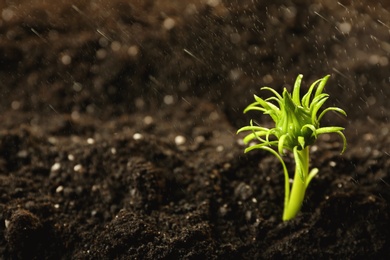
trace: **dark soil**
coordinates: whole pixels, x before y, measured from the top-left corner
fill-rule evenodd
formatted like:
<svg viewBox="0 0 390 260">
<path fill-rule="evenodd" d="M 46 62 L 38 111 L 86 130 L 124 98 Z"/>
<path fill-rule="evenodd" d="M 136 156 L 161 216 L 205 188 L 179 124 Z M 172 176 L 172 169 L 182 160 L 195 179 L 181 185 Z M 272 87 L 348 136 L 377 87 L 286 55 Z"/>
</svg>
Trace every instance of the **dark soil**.
<svg viewBox="0 0 390 260">
<path fill-rule="evenodd" d="M 388 1 L 360 1 L 298 0 L 294 1 L 144 0 L 102 0 L 78 1 L 11 0 L 1 2 L 0 41 L 0 259 L 316 259 L 389 259 L 390 255 L 390 148 L 389 98 L 390 94 L 390 14 Z M 259 151 L 243 154 L 244 146 L 235 132 L 254 116 L 259 123 L 270 124 L 269 118 L 258 114 L 243 115 L 242 111 L 262 85 L 268 85 L 280 92 L 283 86 L 290 88 L 299 72 L 304 74 L 303 88 L 327 74 L 332 74 L 325 91 L 331 95 L 326 105 L 340 106 L 348 113 L 347 119 L 328 113 L 324 123 L 345 126 L 348 145 L 346 152 L 340 156 L 342 142 L 336 134 L 319 138 L 312 155 L 312 165 L 319 168 L 320 172 L 308 189 L 302 210 L 295 219 L 284 223 L 281 219 L 284 193 L 281 164 L 272 155 Z M 291 158 L 286 158 L 291 171 L 294 166 Z"/>
</svg>

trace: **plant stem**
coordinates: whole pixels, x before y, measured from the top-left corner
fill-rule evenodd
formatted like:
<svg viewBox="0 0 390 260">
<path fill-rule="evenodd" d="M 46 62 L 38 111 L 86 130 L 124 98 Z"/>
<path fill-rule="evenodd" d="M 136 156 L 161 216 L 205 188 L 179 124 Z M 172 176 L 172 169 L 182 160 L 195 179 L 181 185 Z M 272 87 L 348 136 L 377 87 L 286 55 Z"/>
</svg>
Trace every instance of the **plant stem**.
<svg viewBox="0 0 390 260">
<path fill-rule="evenodd" d="M 293 183 L 287 205 L 284 209 L 283 216 L 283 222 L 294 218 L 301 208 L 307 186 L 306 182 L 311 180 L 308 180 L 309 166 L 309 148 L 308 146 L 303 149 L 297 151 L 298 158 L 295 157 L 296 165 Z M 298 167 L 299 160 L 301 161 L 300 163 L 301 167 Z M 303 180 L 302 178 L 303 175 Z"/>
</svg>

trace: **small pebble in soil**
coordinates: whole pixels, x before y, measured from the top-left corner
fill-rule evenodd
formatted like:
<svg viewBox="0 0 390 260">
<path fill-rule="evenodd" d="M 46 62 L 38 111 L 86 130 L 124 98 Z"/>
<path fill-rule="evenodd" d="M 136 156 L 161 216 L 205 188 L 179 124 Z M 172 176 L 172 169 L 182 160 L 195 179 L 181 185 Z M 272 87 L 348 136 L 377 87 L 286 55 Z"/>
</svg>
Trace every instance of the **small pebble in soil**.
<svg viewBox="0 0 390 260">
<path fill-rule="evenodd" d="M 373 158 L 380 158 L 378 157 L 382 156 L 382 152 L 378 150 L 377 151 L 376 149 L 372 151 L 372 154 Z"/>
<path fill-rule="evenodd" d="M 143 138 L 142 134 L 138 133 L 136 133 L 133 135 L 133 139 L 135 140 L 139 140 Z"/>
<path fill-rule="evenodd" d="M 25 208 L 29 210 L 29 209 L 33 209 L 35 206 L 36 205 L 34 201 L 27 201 L 25 204 Z"/>
<path fill-rule="evenodd" d="M 245 146 L 246 145 L 243 140 L 244 139 L 238 139 L 237 142 L 238 145 L 241 146 Z"/>
<path fill-rule="evenodd" d="M 239 69 L 234 69 L 232 70 L 231 70 L 229 74 L 229 78 L 233 81 L 239 80 L 242 74 L 242 71 Z M 238 37 L 240 37 L 239 34 Z"/>
<path fill-rule="evenodd" d="M 249 147 L 253 146 L 257 144 L 256 142 L 251 142 L 248 144 L 248 148 Z"/>
<path fill-rule="evenodd" d="M 324 141 L 329 141 L 330 139 L 330 135 L 328 134 L 323 134 L 322 137 Z"/>
<path fill-rule="evenodd" d="M 94 144 L 95 142 L 96 141 L 92 138 L 88 138 L 87 141 L 88 144 Z"/>
<path fill-rule="evenodd" d="M 58 162 L 57 162 L 52 165 L 51 170 L 52 172 L 60 170 L 61 166 L 62 165 Z"/>
<path fill-rule="evenodd" d="M 129 47 L 127 51 L 127 54 L 132 57 L 137 56 L 139 52 L 139 47 L 135 45 L 133 45 Z"/>
<path fill-rule="evenodd" d="M 59 193 L 63 191 L 64 189 L 65 188 L 61 185 L 56 188 L 56 193 Z"/>
<path fill-rule="evenodd" d="M 215 120 L 219 119 L 219 115 L 218 112 L 214 111 L 215 112 L 210 113 L 209 119 L 211 120 Z"/>
<path fill-rule="evenodd" d="M 96 57 L 98 60 L 102 60 L 106 58 L 107 56 L 107 51 L 104 49 L 100 49 L 96 51 Z"/>
<path fill-rule="evenodd" d="M 53 137 L 48 137 L 48 142 L 52 144 L 57 144 L 58 140 L 57 138 Z"/>
<path fill-rule="evenodd" d="M 231 164 L 230 163 L 226 163 L 223 165 L 223 169 L 225 170 L 229 170 L 231 168 Z"/>
<path fill-rule="evenodd" d="M 134 102 L 136 107 L 139 109 L 140 109 L 144 108 L 145 104 L 145 101 L 141 98 L 136 98 Z"/>
<path fill-rule="evenodd" d="M 336 162 L 332 161 L 330 161 L 329 164 L 331 167 L 334 167 L 338 164 Z"/>
<path fill-rule="evenodd" d="M 266 74 L 263 78 L 263 80 L 265 84 L 269 84 L 273 82 L 273 78 L 272 75 L 268 74 Z"/>
<path fill-rule="evenodd" d="M 196 144 L 197 143 L 200 144 L 198 143 L 203 143 L 205 141 L 205 137 L 203 136 L 196 136 L 194 140 Z"/>
<path fill-rule="evenodd" d="M 228 210 L 228 206 L 229 205 L 225 204 L 223 205 L 219 208 L 219 212 L 221 216 L 225 216 L 227 214 Z"/>
<path fill-rule="evenodd" d="M 174 28 L 176 23 L 174 19 L 168 17 L 168 18 L 165 19 L 163 23 L 163 25 L 166 30 L 170 30 Z"/>
<path fill-rule="evenodd" d="M 27 158 L 29 154 L 27 150 L 20 150 L 19 152 L 18 150 L 17 157 L 22 158 Z"/>
<path fill-rule="evenodd" d="M 18 101 L 12 101 L 11 106 L 11 107 L 13 110 L 17 110 L 21 107 L 21 103 Z"/>
<path fill-rule="evenodd" d="M 367 99 L 367 103 L 370 107 L 371 106 L 375 105 L 376 101 L 376 98 L 373 96 L 369 96 Z"/>
<path fill-rule="evenodd" d="M 11 8 L 5 8 L 7 9 L 3 9 L 1 14 L 1 18 L 5 21 L 9 21 L 14 17 L 15 13 Z"/>
<path fill-rule="evenodd" d="M 224 146 L 220 145 L 216 147 L 216 151 L 218 152 L 222 152 L 224 150 Z"/>
<path fill-rule="evenodd" d="M 171 95 L 167 95 L 163 97 L 165 98 L 163 99 L 165 104 L 168 105 L 172 105 L 174 102 L 174 97 Z"/>
<path fill-rule="evenodd" d="M 215 7 L 219 5 L 221 1 L 222 0 L 208 0 L 207 2 L 207 6 L 208 5 L 212 7 Z"/>
<path fill-rule="evenodd" d="M 79 92 L 83 89 L 83 85 L 82 84 L 78 82 L 74 82 L 72 87 L 74 91 Z"/>
<path fill-rule="evenodd" d="M 98 185 L 93 185 L 91 189 L 92 192 L 95 192 L 99 190 L 100 188 L 100 186 Z"/>
<path fill-rule="evenodd" d="M 84 167 L 80 164 L 78 164 L 74 166 L 74 171 L 77 172 L 82 172 L 83 168 Z"/>
<path fill-rule="evenodd" d="M 79 111 L 72 111 L 71 115 L 71 119 L 75 121 L 79 120 L 80 119 L 80 115 Z"/>
<path fill-rule="evenodd" d="M 234 44 L 239 44 L 241 40 L 241 35 L 237 33 L 231 33 L 230 36 L 230 42 Z"/>
<path fill-rule="evenodd" d="M 120 50 L 121 48 L 121 43 L 117 41 L 113 41 L 110 46 L 112 51 L 116 52 Z"/>
<path fill-rule="evenodd" d="M 97 215 L 98 211 L 96 210 L 92 210 L 90 215 L 92 216 L 90 217 L 93 217 Z"/>
<path fill-rule="evenodd" d="M 151 125 L 153 122 L 154 121 L 152 117 L 150 116 L 145 116 L 143 120 L 144 124 L 149 125 Z"/>
<path fill-rule="evenodd" d="M 176 145 L 182 145 L 186 142 L 186 138 L 183 136 L 180 135 L 176 136 L 174 140 Z"/>
<path fill-rule="evenodd" d="M 363 135 L 363 139 L 366 141 L 370 141 L 375 137 L 370 133 L 365 134 Z"/>
<path fill-rule="evenodd" d="M 252 212 L 250 211 L 246 211 L 245 214 L 246 221 L 250 221 L 252 217 Z"/>
<path fill-rule="evenodd" d="M 60 59 L 63 64 L 65 65 L 69 65 L 72 61 L 72 59 L 69 55 L 65 54 L 60 58 L 62 59 Z"/>
<path fill-rule="evenodd" d="M 67 157 L 69 161 L 74 161 L 75 157 L 73 156 L 75 155 L 69 154 Z"/>
<path fill-rule="evenodd" d="M 95 111 L 95 106 L 92 104 L 88 105 L 86 108 L 86 112 L 89 114 L 93 114 Z"/>
<path fill-rule="evenodd" d="M 350 23 L 346 22 L 343 22 L 339 24 L 338 27 L 341 32 L 345 34 L 347 34 L 351 31 L 352 27 Z"/>
</svg>

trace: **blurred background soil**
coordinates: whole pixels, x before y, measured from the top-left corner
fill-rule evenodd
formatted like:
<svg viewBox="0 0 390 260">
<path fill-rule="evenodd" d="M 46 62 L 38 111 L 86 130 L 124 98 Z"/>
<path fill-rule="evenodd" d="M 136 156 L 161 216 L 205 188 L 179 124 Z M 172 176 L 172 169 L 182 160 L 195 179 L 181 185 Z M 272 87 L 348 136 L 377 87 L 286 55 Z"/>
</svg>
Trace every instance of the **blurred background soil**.
<svg viewBox="0 0 390 260">
<path fill-rule="evenodd" d="M 325 258 L 360 259 L 364 257 L 386 259 L 390 256 L 389 203 L 390 199 L 389 148 L 390 79 L 389 68 L 390 38 L 390 6 L 387 1 L 297 1 L 151 0 L 95 0 L 83 1 L 7 0 L 0 3 L 0 255 L 5 259 L 200 259 Z M 303 89 L 307 89 L 313 81 L 326 75 L 331 74 L 325 91 L 331 95 L 326 105 L 342 107 L 347 113 L 347 118 L 328 113 L 323 124 L 344 125 L 348 143 L 347 153 L 339 156 L 342 143 L 337 136 L 323 136 L 312 149 L 312 165 L 320 169 L 320 173 L 311 183 L 301 212 L 296 219 L 285 223 L 281 221 L 284 192 L 282 168 L 275 158 L 260 151 L 244 155 L 242 142 L 235 132 L 253 117 L 260 123 L 270 125 L 269 118 L 258 114 L 243 115 L 242 112 L 262 86 L 269 86 L 278 91 L 291 88 L 298 74 L 304 74 Z M 294 161 L 287 157 L 291 170 Z"/>
</svg>

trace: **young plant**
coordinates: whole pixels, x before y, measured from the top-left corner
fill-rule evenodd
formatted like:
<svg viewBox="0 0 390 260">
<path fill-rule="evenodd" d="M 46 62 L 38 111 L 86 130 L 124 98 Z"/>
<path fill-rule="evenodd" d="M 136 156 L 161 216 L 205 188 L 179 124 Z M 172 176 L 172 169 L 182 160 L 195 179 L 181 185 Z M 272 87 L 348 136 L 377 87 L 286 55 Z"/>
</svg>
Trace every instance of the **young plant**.
<svg viewBox="0 0 390 260">
<path fill-rule="evenodd" d="M 275 95 L 264 100 L 254 94 L 255 102 L 249 105 L 244 111 L 244 113 L 251 110 L 260 111 L 270 116 L 275 123 L 275 127 L 270 129 L 262 126 L 254 125 L 253 120 L 250 121 L 250 125 L 241 128 L 236 132 L 251 131 L 243 140 L 245 144 L 257 140 L 259 143 L 252 145 L 245 149 L 245 153 L 257 149 L 261 149 L 269 152 L 276 156 L 281 163 L 283 168 L 285 180 L 285 193 L 283 217 L 283 222 L 294 218 L 300 209 L 304 198 L 305 192 L 310 182 L 318 172 L 317 167 L 309 171 L 310 147 L 316 140 L 318 136 L 322 134 L 335 133 L 340 135 L 343 140 L 343 148 L 341 152 L 342 154 L 346 147 L 346 138 L 342 132 L 345 128 L 337 126 L 320 127 L 320 121 L 327 112 L 332 111 L 339 113 L 346 116 L 345 110 L 335 107 L 329 107 L 323 110 L 319 114 L 320 109 L 330 95 L 323 93 L 323 90 L 328 79 L 329 75 L 314 82 L 304 96 L 300 99 L 300 87 L 303 75 L 298 75 L 291 95 L 285 88 L 281 95 L 271 88 L 265 86 L 260 90 L 269 90 Z M 288 170 L 282 156 L 284 156 L 286 150 L 292 152 L 295 160 L 295 172 L 291 190 Z"/>
</svg>

